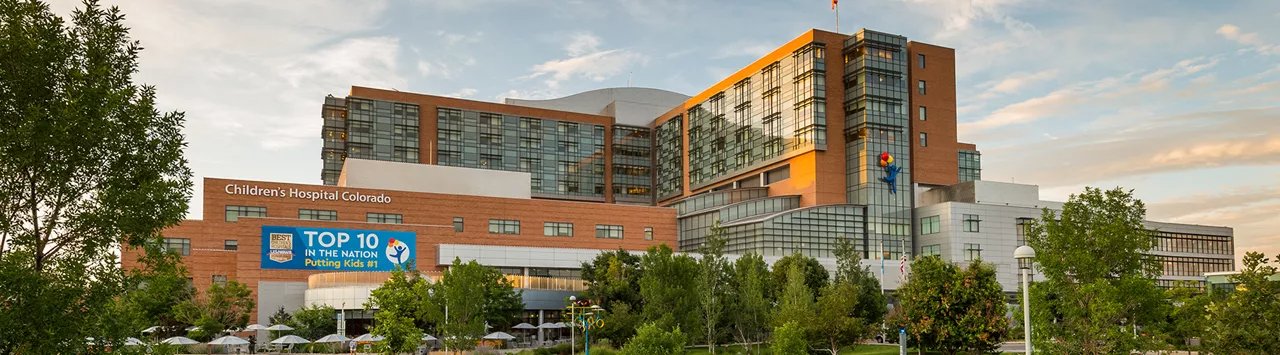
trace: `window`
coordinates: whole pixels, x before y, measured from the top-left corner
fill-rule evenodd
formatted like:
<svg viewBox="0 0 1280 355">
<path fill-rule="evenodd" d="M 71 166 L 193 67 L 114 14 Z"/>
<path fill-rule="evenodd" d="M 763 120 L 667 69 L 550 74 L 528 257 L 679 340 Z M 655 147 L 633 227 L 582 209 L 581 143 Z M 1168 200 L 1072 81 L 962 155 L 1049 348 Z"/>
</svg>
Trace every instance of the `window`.
<svg viewBox="0 0 1280 355">
<path fill-rule="evenodd" d="M 651 227 L 645 227 L 644 230 L 644 239 L 647 240 L 652 240 L 653 238 L 653 228 Z"/>
<path fill-rule="evenodd" d="M 190 239 L 186 238 L 164 238 L 163 241 L 162 249 L 166 251 L 177 253 L 184 256 L 190 255 Z"/>
<path fill-rule="evenodd" d="M 932 255 L 937 256 L 941 255 L 941 249 L 939 244 L 932 244 L 934 245 L 929 245 L 921 247 L 921 256 L 930 256 Z"/>
<path fill-rule="evenodd" d="M 227 205 L 225 208 L 226 215 L 225 220 L 229 222 L 237 221 L 239 217 L 266 217 L 266 208 L 257 206 L 243 206 Z"/>
<path fill-rule="evenodd" d="M 462 217 L 454 217 L 453 220 L 453 227 L 455 232 L 463 232 L 464 230 L 464 218 Z"/>
<path fill-rule="evenodd" d="M 926 94 L 926 81 L 922 80 L 919 80 L 918 83 L 917 88 L 918 94 L 922 95 Z"/>
<path fill-rule="evenodd" d="M 400 224 L 403 223 L 403 218 L 401 214 L 378 213 L 370 212 L 366 214 L 367 222 L 372 223 Z"/>
<path fill-rule="evenodd" d="M 318 220 L 333 221 L 337 220 L 337 212 L 332 210 L 299 209 L 299 219 L 310 220 Z"/>
<path fill-rule="evenodd" d="M 227 275 L 219 275 L 216 274 L 212 275 L 212 282 L 215 284 L 221 285 L 225 285 L 227 283 L 228 279 Z"/>
<path fill-rule="evenodd" d="M 923 217 L 920 221 L 921 235 L 935 234 L 940 232 L 940 216 L 936 215 L 935 216 Z"/>
<path fill-rule="evenodd" d="M 571 237 L 573 234 L 573 224 L 565 222 L 544 222 L 544 236 L 562 236 Z"/>
<path fill-rule="evenodd" d="M 980 220 L 978 215 L 974 214 L 963 214 L 963 230 L 966 232 L 980 232 Z"/>
<path fill-rule="evenodd" d="M 918 111 L 918 116 L 920 121 L 926 121 L 927 119 L 927 110 L 925 106 L 919 106 Z"/>
<path fill-rule="evenodd" d="M 490 219 L 489 222 L 489 228 L 488 232 L 491 234 L 520 234 L 520 221 L 514 220 Z"/>
<path fill-rule="evenodd" d="M 921 147 L 927 147 L 928 142 L 927 141 L 927 133 L 923 132 L 922 131 L 919 135 L 919 143 Z"/>
<path fill-rule="evenodd" d="M 617 225 L 596 225 L 596 237 L 598 238 L 623 239 L 623 226 Z"/>
<path fill-rule="evenodd" d="M 224 240 L 224 250 L 234 251 L 238 250 L 238 240 L 230 239 L 232 240 Z"/>
<path fill-rule="evenodd" d="M 1017 218 L 1016 223 L 1016 237 L 1018 246 L 1026 245 L 1026 237 L 1028 229 L 1033 218 Z"/>
<path fill-rule="evenodd" d="M 920 68 L 925 68 L 926 66 L 925 55 L 923 54 L 917 54 L 917 60 L 919 69 Z"/>
<path fill-rule="evenodd" d="M 981 260 L 981 252 L 982 250 L 980 244 L 966 243 L 964 244 L 965 252 L 965 260 L 968 261 Z"/>
</svg>

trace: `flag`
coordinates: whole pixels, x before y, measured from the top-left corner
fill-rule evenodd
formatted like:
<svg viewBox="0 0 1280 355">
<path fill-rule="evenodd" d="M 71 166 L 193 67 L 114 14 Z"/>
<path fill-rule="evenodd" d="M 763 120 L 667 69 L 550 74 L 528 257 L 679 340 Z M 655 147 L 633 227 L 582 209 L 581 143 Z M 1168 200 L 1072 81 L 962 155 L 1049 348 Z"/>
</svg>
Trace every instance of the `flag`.
<svg viewBox="0 0 1280 355">
<path fill-rule="evenodd" d="M 832 5 L 831 5 L 833 10 L 836 9 L 836 8 L 838 4 L 838 0 L 832 0 Z"/>
</svg>

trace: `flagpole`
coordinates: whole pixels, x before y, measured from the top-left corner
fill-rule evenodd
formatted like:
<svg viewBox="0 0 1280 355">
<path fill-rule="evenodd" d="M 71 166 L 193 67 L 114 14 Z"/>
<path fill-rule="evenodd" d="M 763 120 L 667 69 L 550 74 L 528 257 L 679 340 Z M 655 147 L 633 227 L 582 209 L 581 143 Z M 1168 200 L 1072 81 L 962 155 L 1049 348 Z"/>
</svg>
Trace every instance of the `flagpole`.
<svg viewBox="0 0 1280 355">
<path fill-rule="evenodd" d="M 839 13 L 838 0 L 836 0 L 833 4 L 834 9 L 836 18 L 835 19 L 835 31 L 836 33 L 840 33 L 839 26 L 839 18 L 840 20 Z"/>
</svg>

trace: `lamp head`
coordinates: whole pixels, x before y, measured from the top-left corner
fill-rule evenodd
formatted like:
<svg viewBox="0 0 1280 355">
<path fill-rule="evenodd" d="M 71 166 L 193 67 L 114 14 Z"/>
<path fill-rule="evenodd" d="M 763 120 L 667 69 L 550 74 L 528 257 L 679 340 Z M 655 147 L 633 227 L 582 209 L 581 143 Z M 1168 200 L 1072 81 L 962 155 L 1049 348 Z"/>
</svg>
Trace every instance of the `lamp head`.
<svg viewBox="0 0 1280 355">
<path fill-rule="evenodd" d="M 1026 259 L 1030 259 L 1035 258 L 1036 254 L 1033 248 L 1027 245 L 1023 245 L 1015 249 L 1014 254 L 1014 258 L 1019 260 Z"/>
</svg>

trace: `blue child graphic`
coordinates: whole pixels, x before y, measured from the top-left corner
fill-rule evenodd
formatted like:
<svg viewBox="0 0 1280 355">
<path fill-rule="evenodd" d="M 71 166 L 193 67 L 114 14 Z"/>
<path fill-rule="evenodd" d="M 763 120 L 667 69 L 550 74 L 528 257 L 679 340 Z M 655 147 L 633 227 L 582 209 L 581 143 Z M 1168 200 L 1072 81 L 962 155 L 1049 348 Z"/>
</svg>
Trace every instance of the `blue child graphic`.
<svg viewBox="0 0 1280 355">
<path fill-rule="evenodd" d="M 901 168 L 895 164 L 892 156 L 886 152 L 881 152 L 879 165 L 882 166 L 885 172 L 885 176 L 879 179 L 889 184 L 890 192 L 896 194 L 896 179 L 901 170 Z"/>
</svg>

